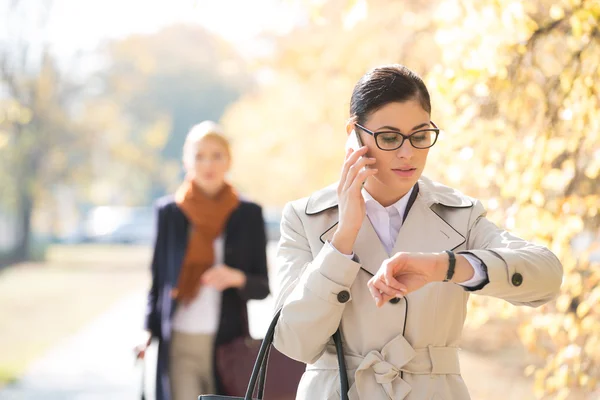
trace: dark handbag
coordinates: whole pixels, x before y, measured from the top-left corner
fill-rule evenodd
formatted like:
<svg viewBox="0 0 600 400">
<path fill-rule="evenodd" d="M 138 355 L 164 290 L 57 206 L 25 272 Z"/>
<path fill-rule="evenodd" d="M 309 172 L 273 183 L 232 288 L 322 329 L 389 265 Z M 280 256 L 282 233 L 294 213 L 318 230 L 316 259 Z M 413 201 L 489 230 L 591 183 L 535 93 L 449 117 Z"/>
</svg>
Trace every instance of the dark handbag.
<svg viewBox="0 0 600 400">
<path fill-rule="evenodd" d="M 248 334 L 225 344 L 218 346 L 216 350 L 216 366 L 222 392 L 229 396 L 243 396 L 247 389 L 248 379 L 251 375 L 254 364 L 258 356 L 262 340 L 253 339 Z M 305 370 L 305 364 L 294 360 L 282 354 L 274 348 L 270 348 L 268 372 L 269 378 L 265 386 L 265 399 L 280 400 L 294 400 L 300 380 Z"/>
<path fill-rule="evenodd" d="M 270 386 L 265 384 L 267 372 L 271 373 L 274 382 L 290 371 L 285 370 L 283 365 L 275 365 L 278 359 L 285 356 L 275 350 L 274 356 L 272 361 L 275 368 L 268 368 L 273 339 L 275 330 L 281 311 L 280 309 L 274 317 L 260 346 L 252 371 L 249 382 L 246 387 L 244 397 L 236 397 L 217 395 L 200 395 L 198 400 L 263 400 L 266 393 L 271 399 L 282 399 L 282 397 L 277 397 L 277 393 L 268 393 Z M 341 340 L 341 335 L 338 329 L 333 336 L 337 354 L 340 375 L 341 393 L 341 400 L 348 400 L 348 390 L 349 386 Z M 234 370 L 221 375 L 222 380 L 229 374 L 233 374 Z M 242 365 L 243 361 L 238 359 L 237 363 Z M 294 362 L 300 364 L 304 371 L 304 364 Z M 288 360 L 281 363 L 287 365 Z M 256 397 L 252 397 L 256 391 Z M 297 383 L 294 392 L 294 397 L 297 385 Z M 239 346 L 239 341 L 238 344 L 233 346 Z M 267 392 L 264 391 L 266 386 Z"/>
</svg>

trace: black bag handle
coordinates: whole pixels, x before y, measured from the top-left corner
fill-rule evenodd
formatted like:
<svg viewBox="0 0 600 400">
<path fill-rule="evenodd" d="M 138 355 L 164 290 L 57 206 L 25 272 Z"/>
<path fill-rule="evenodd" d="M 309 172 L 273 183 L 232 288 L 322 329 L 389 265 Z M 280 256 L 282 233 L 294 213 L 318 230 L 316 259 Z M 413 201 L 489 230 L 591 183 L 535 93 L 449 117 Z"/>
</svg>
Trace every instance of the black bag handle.
<svg viewBox="0 0 600 400">
<path fill-rule="evenodd" d="M 281 309 L 279 309 L 273 318 L 261 345 L 252 373 L 244 399 L 245 400 L 252 400 L 252 396 L 258 384 L 258 400 L 262 400 L 263 398 L 269 355 L 273 340 L 275 329 L 281 313 Z M 342 346 L 341 335 L 339 328 L 337 329 L 333 336 L 337 355 L 340 378 L 341 392 L 341 400 L 348 400 L 349 383 Z"/>
</svg>

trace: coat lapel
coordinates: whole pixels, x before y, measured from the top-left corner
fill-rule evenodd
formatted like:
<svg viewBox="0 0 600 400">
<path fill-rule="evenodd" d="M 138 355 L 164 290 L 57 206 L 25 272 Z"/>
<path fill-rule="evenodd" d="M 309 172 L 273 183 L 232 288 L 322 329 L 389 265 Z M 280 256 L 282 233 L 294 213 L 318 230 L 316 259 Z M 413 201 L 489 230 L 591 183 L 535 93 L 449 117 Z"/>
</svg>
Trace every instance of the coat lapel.
<svg viewBox="0 0 600 400">
<path fill-rule="evenodd" d="M 355 244 L 355 252 L 361 263 L 361 268 L 374 276 L 380 268 L 382 263 L 385 259 L 390 258 L 388 254 L 371 223 L 368 217 L 365 216 Z"/>
<path fill-rule="evenodd" d="M 362 265 L 362 269 L 363 269 L 373 275 L 377 272 L 382 262 L 389 257 L 370 221 L 366 215 L 364 218 L 355 243 L 354 252 Z M 337 226 L 337 217 L 335 224 L 332 226 L 321 235 L 321 240 L 324 244 L 327 241 L 331 241 L 336 230 Z"/>
<path fill-rule="evenodd" d="M 452 250 L 464 243 L 466 239 L 432 210 L 419 195 L 416 200 L 400 230 L 393 250 L 393 254 L 400 252 L 440 252 L 446 250 Z"/>
</svg>

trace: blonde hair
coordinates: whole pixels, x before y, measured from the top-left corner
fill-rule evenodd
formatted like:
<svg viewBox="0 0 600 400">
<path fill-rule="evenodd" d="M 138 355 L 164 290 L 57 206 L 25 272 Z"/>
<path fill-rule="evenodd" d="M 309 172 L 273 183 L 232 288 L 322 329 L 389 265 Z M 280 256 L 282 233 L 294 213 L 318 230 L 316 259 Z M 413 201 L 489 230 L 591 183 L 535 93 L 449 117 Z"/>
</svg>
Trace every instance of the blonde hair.
<svg viewBox="0 0 600 400">
<path fill-rule="evenodd" d="M 197 144 L 204 139 L 211 139 L 222 145 L 225 150 L 228 157 L 231 158 L 231 148 L 229 140 L 224 135 L 222 127 L 213 121 L 206 120 L 192 127 L 187 135 L 183 149 L 183 161 L 186 166 L 192 166 L 196 156 Z"/>
</svg>

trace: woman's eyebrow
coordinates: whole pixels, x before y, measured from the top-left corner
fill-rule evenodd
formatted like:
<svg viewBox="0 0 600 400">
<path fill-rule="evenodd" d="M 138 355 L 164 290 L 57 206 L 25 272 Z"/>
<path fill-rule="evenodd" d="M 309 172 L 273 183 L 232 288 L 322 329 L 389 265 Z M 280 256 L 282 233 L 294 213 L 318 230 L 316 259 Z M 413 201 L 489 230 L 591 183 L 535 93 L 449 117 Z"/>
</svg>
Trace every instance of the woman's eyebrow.
<svg viewBox="0 0 600 400">
<path fill-rule="evenodd" d="M 383 129 L 397 131 L 397 132 L 401 132 L 398 128 L 391 126 L 386 126 L 383 126 L 377 129 L 377 131 L 379 131 Z M 415 131 L 416 130 L 430 125 L 429 121 L 428 123 L 424 123 L 414 126 L 411 131 Z"/>
</svg>

